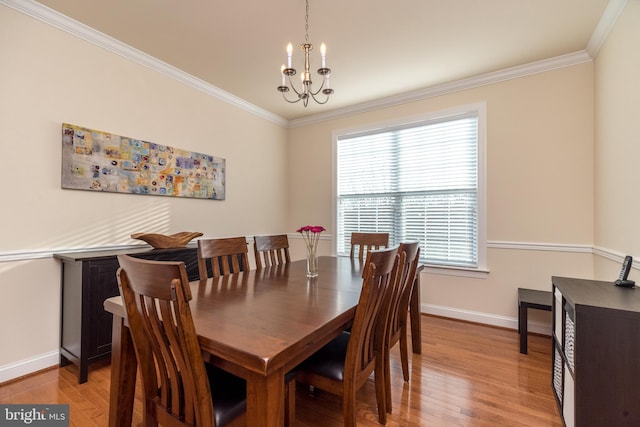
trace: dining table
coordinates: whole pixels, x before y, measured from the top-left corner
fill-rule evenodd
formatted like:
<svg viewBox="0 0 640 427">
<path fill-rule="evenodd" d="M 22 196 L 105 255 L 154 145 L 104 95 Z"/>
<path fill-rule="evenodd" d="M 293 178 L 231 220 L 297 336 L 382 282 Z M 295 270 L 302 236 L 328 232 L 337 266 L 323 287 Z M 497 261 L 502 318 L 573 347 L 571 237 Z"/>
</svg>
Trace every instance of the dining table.
<svg viewBox="0 0 640 427">
<path fill-rule="evenodd" d="M 300 260 L 277 266 L 190 282 L 192 298 L 189 304 L 201 348 L 207 361 L 245 379 L 247 383 L 247 426 L 278 427 L 284 425 L 285 375 L 352 324 L 362 285 L 362 262 L 348 257 L 319 257 L 318 277 L 307 277 L 306 260 Z M 114 427 L 131 426 L 135 393 L 137 361 L 121 297 L 116 296 L 104 300 L 104 309 L 113 314 L 109 425 Z M 419 279 L 414 283 L 410 315 L 411 319 L 413 352 L 420 353 L 420 333 L 419 324 L 419 298 Z"/>
</svg>

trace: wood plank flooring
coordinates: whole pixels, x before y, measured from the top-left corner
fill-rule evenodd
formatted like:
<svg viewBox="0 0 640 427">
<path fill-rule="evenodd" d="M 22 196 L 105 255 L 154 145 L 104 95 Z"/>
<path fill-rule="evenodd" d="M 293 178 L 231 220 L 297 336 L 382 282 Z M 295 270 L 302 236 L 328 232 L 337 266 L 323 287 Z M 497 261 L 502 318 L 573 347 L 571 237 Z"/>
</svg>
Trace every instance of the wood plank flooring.
<svg viewBox="0 0 640 427">
<path fill-rule="evenodd" d="M 526 426 L 537 427 L 562 425 L 551 387 L 551 338 L 529 335 L 529 355 L 520 355 L 517 331 L 423 315 L 422 320 L 422 355 L 410 354 L 410 381 L 406 384 L 402 379 L 398 347 L 394 347 L 391 358 L 393 413 L 388 416 L 386 425 L 407 427 L 416 426 Z M 91 365 L 88 383 L 77 384 L 77 368 L 72 365 L 62 368 L 54 368 L 11 382 L 0 385 L 0 402 L 37 404 L 58 403 L 70 403 L 71 427 L 108 426 L 108 417 L 110 370 L 109 363 L 107 359 Z M 302 387 L 298 387 L 296 398 L 296 411 L 297 425 L 303 427 L 315 426 L 330 427 L 343 425 L 340 399 L 317 389 L 313 397 Z M 378 426 L 373 379 L 357 394 L 357 412 L 358 426 Z M 134 425 L 141 425 L 142 419 L 141 395 L 139 388 L 134 408 Z"/>
</svg>

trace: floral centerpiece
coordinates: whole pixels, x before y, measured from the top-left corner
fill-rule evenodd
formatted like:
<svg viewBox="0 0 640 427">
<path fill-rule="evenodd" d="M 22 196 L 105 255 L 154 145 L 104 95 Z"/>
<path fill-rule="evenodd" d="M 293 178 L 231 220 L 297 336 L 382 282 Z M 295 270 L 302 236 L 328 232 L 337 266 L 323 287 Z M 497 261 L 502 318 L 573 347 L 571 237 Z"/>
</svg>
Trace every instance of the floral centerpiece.
<svg viewBox="0 0 640 427">
<path fill-rule="evenodd" d="M 326 230 L 323 226 L 311 226 L 307 225 L 298 229 L 297 232 L 301 234 L 305 242 L 307 253 L 307 277 L 318 277 L 318 262 L 317 249 L 320 233 Z"/>
</svg>

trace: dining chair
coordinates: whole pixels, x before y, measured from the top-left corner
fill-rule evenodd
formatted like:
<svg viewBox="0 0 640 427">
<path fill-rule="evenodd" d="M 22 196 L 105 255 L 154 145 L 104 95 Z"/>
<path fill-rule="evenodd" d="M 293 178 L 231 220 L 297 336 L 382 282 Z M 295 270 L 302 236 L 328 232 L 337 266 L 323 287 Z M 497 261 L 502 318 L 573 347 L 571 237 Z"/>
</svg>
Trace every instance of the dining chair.
<svg viewBox="0 0 640 427">
<path fill-rule="evenodd" d="M 207 260 L 210 260 L 212 275 L 213 278 L 243 271 L 247 271 L 250 269 L 248 257 L 248 252 L 247 241 L 245 237 L 205 239 L 198 240 L 198 246 L 197 253 L 199 273 L 201 280 L 208 278 Z"/>
<path fill-rule="evenodd" d="M 143 260 L 124 255 L 118 255 L 120 267 L 116 273 L 142 378 L 144 401 L 144 422 L 146 426 L 189 426 L 216 427 L 242 425 L 246 420 L 246 382 L 242 379 L 204 362 L 189 305 L 191 294 L 184 262 Z"/>
<path fill-rule="evenodd" d="M 296 368 L 296 381 L 341 396 L 343 400 L 343 412 L 345 426 L 352 427 L 356 425 L 355 401 L 356 391 L 366 384 L 371 374 L 375 374 L 376 398 L 380 422 L 386 421 L 383 370 L 382 359 L 377 357 L 381 351 L 381 347 L 377 341 L 377 330 L 380 326 L 379 315 L 386 292 L 396 279 L 398 252 L 397 247 L 371 252 L 367 263 L 364 268 L 363 283 L 352 327 L 350 333 L 344 332 L 320 349 Z"/>
<path fill-rule="evenodd" d="M 254 251 L 256 266 L 257 270 L 263 267 L 268 267 L 275 266 L 291 262 L 289 248 L 289 244 L 287 234 L 281 235 L 259 236 L 254 236 Z"/>
<path fill-rule="evenodd" d="M 354 232 L 351 235 L 351 240 L 350 257 L 354 258 L 357 248 L 358 258 L 361 262 L 365 259 L 366 252 L 388 247 L 389 233 L 376 233 Z"/>
<path fill-rule="evenodd" d="M 386 333 L 383 349 L 386 408 L 387 413 L 392 413 L 390 367 L 390 349 L 399 342 L 403 377 L 405 382 L 409 382 L 407 321 L 412 288 L 416 277 L 420 252 L 419 241 L 400 243 L 398 249 L 402 262 L 399 268 L 397 285 L 393 292 L 388 293 L 390 299 L 386 305 L 388 309 Z"/>
</svg>

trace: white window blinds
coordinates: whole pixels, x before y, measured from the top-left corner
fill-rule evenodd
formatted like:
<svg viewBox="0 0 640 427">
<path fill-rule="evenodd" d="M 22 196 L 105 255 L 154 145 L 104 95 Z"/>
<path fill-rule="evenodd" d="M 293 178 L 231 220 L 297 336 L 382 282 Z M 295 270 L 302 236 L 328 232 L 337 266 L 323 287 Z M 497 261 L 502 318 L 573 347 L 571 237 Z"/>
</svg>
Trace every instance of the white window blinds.
<svg viewBox="0 0 640 427">
<path fill-rule="evenodd" d="M 411 240 L 420 240 L 422 262 L 447 266 L 478 267 L 478 112 L 470 112 L 461 115 L 337 137 L 337 254 L 349 254 L 351 232 L 389 232 L 391 245 Z"/>
</svg>

